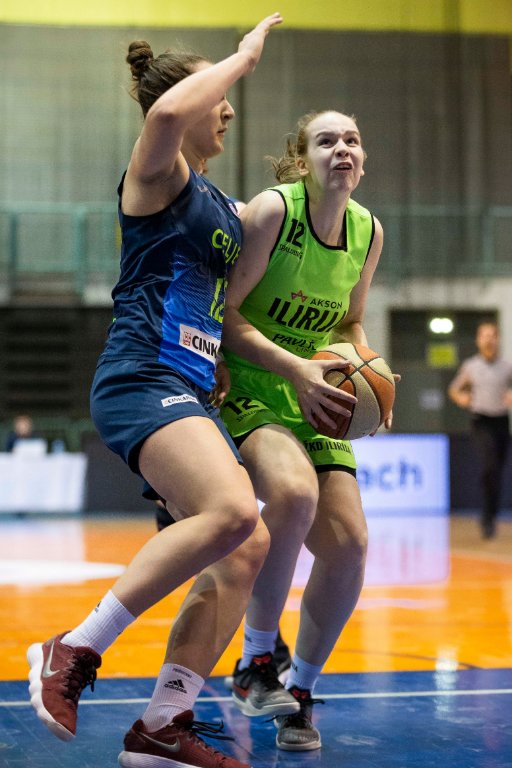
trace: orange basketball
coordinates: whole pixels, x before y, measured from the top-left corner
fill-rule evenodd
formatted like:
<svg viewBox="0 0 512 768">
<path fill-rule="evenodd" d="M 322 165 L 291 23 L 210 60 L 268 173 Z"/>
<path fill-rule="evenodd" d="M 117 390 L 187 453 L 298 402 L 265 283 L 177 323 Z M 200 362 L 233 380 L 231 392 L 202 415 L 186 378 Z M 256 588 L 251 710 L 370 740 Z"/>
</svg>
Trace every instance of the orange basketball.
<svg viewBox="0 0 512 768">
<path fill-rule="evenodd" d="M 383 358 L 376 352 L 363 345 L 347 343 L 337 343 L 324 348 L 313 355 L 313 359 L 328 359 L 343 358 L 351 363 L 344 369 L 327 371 L 324 379 L 333 386 L 357 397 L 358 401 L 355 405 L 344 403 L 352 412 L 350 418 L 330 411 L 329 415 L 337 424 L 335 431 L 328 426 L 319 425 L 318 431 L 331 438 L 353 440 L 369 435 L 381 426 L 390 413 L 393 406 L 395 395 L 395 383 L 391 370 Z"/>
</svg>

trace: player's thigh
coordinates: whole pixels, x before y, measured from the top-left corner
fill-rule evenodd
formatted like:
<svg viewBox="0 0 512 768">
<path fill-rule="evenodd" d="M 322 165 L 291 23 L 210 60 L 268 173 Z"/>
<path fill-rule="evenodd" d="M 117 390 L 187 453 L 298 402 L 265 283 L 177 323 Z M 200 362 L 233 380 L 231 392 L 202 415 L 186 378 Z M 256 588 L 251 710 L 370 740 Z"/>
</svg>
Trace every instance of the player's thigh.
<svg viewBox="0 0 512 768">
<path fill-rule="evenodd" d="M 316 515 L 306 541 L 307 548 L 316 556 L 339 557 L 340 551 L 348 547 L 362 554 L 366 551 L 368 534 L 366 521 L 362 505 L 359 487 L 356 479 L 353 474 L 342 470 L 320 472 L 318 476 L 320 492 Z"/>
<path fill-rule="evenodd" d="M 239 448 L 241 454 L 252 481 L 257 497 L 265 503 L 280 496 L 289 496 L 293 493 L 308 495 L 315 504 L 318 498 L 318 482 L 315 469 L 304 447 L 291 431 L 278 424 L 267 424 L 256 429 L 247 436 Z"/>
<path fill-rule="evenodd" d="M 146 439 L 140 451 L 139 466 L 142 474 L 159 495 L 180 509 L 185 516 L 228 505 L 240 508 L 255 507 L 256 503 L 252 486 L 247 474 L 215 423 L 207 417 L 193 416 L 174 421 L 160 428 Z"/>
</svg>

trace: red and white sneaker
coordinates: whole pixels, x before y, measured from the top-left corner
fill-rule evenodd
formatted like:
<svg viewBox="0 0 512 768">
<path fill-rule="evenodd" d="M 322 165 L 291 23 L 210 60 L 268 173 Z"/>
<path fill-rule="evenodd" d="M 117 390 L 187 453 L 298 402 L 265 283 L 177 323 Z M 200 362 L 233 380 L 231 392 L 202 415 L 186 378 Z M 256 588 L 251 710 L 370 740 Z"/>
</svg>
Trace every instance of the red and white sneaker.
<svg viewBox="0 0 512 768">
<path fill-rule="evenodd" d="M 30 646 L 27 652 L 27 656 L 31 669 L 29 674 L 31 703 L 41 721 L 59 738 L 64 741 L 69 741 L 75 738 L 78 701 L 84 688 L 89 685 L 93 691 L 96 678 L 96 671 L 101 665 L 101 657 L 89 647 L 73 647 L 63 644 L 60 640 L 68 633 L 65 632 L 49 640 L 43 644 L 37 643 Z"/>
<path fill-rule="evenodd" d="M 188 710 L 174 717 L 170 725 L 154 732 L 147 732 L 142 720 L 137 720 L 124 738 L 124 751 L 119 754 L 118 761 L 121 768 L 250 768 L 249 765 L 219 752 L 201 739 L 200 735 L 227 740 L 231 738 L 218 735 L 223 727 L 222 723 L 218 725 L 194 721 L 192 711 Z"/>
</svg>

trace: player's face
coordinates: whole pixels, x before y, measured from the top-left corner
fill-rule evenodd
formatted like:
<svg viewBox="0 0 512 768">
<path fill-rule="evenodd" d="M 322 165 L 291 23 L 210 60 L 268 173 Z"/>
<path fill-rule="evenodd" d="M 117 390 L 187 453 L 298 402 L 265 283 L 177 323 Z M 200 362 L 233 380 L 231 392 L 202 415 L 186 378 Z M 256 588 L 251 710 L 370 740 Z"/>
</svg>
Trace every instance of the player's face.
<svg viewBox="0 0 512 768">
<path fill-rule="evenodd" d="M 234 110 L 225 95 L 210 112 L 199 121 L 187 129 L 182 146 L 182 151 L 186 158 L 195 157 L 200 158 L 204 161 L 222 152 L 224 148 L 224 137 L 230 122 L 234 116 Z M 197 67 L 197 71 L 211 66 L 210 62 L 202 62 Z"/>
<path fill-rule="evenodd" d="M 315 188 L 320 192 L 340 190 L 350 193 L 358 184 L 363 171 L 364 152 L 359 131 L 353 119 L 338 112 L 326 112 L 313 119 L 306 128 L 307 140 L 307 155 L 299 161 L 299 169 L 302 175 L 308 177 L 308 189 L 312 192 Z"/>
</svg>

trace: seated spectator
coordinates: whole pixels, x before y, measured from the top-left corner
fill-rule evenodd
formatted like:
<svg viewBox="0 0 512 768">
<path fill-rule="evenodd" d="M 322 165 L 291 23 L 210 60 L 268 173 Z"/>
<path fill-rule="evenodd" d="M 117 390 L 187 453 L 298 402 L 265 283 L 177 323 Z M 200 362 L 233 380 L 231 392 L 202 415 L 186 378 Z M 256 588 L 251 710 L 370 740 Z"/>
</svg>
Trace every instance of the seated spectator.
<svg viewBox="0 0 512 768">
<path fill-rule="evenodd" d="M 19 449 L 20 446 L 31 441 L 37 441 L 43 443 L 43 438 L 38 432 L 34 431 L 34 427 L 32 418 L 24 413 L 15 417 L 13 421 L 12 428 L 7 437 L 5 447 L 5 452 L 12 452 Z M 43 447 L 46 452 L 46 444 Z"/>
</svg>

